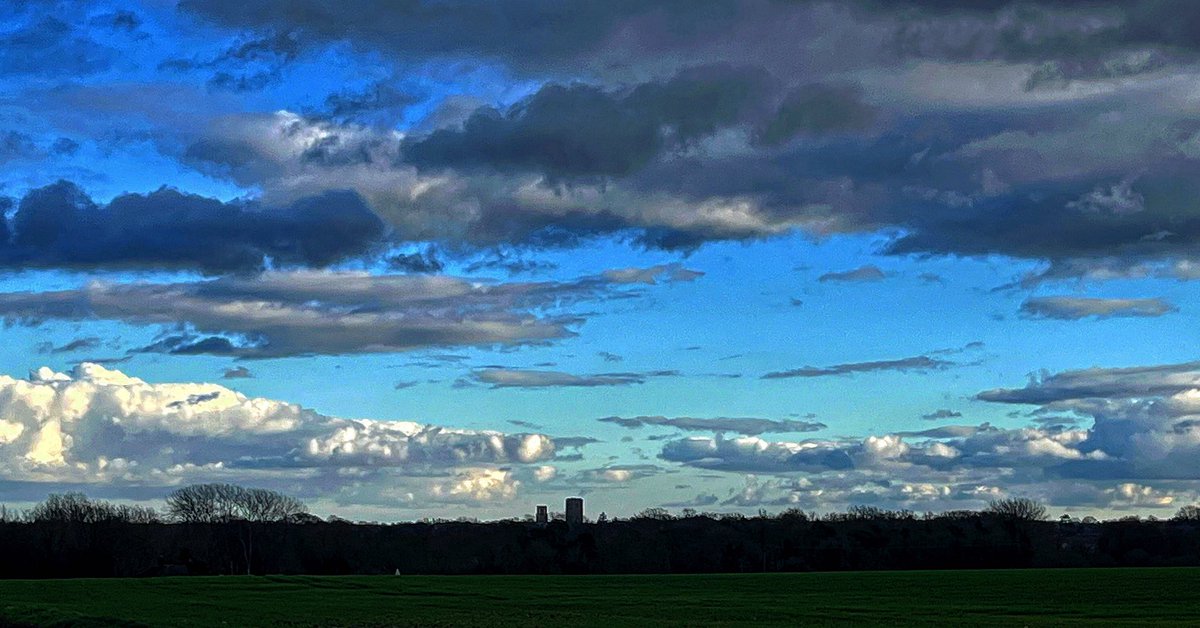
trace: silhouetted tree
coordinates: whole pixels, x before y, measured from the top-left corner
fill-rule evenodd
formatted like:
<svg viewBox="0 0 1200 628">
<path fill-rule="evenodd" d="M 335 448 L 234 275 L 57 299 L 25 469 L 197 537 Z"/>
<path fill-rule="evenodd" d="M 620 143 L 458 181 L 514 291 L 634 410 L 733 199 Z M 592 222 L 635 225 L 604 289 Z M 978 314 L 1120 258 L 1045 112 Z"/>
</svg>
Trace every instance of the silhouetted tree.
<svg viewBox="0 0 1200 628">
<path fill-rule="evenodd" d="M 51 494 L 42 502 L 34 506 L 27 515 L 28 519 L 35 522 L 80 523 L 118 522 L 137 523 L 155 523 L 160 521 L 156 511 L 151 508 L 127 505 L 116 505 L 98 500 L 92 500 L 78 491 L 62 494 Z"/>
<path fill-rule="evenodd" d="M 641 519 L 665 521 L 674 519 L 674 516 L 669 513 L 665 508 L 657 507 L 653 507 L 651 508 L 646 508 L 632 517 L 634 519 Z"/>
<path fill-rule="evenodd" d="M 1019 521 L 1044 521 L 1048 515 L 1047 507 L 1033 499 L 1022 497 L 1013 497 L 990 501 L 986 512 L 1008 520 Z"/>
<path fill-rule="evenodd" d="M 166 500 L 168 517 L 176 521 L 190 523 L 220 523 L 232 521 L 267 522 L 284 521 L 309 511 L 307 506 L 299 500 L 287 495 L 266 489 L 250 488 L 227 484 L 198 484 L 180 488 L 168 495 Z"/>
<path fill-rule="evenodd" d="M 1180 521 L 1200 521 L 1200 506 L 1194 505 L 1185 505 L 1179 509 L 1173 518 L 1173 520 Z"/>
<path fill-rule="evenodd" d="M 188 523 L 221 523 L 240 522 L 242 534 L 238 538 L 243 550 L 246 573 L 251 574 L 254 557 L 254 524 L 266 522 L 287 522 L 307 512 L 307 506 L 298 499 L 267 489 L 249 488 L 228 484 L 198 484 L 180 488 L 168 495 L 166 501 L 168 514 L 173 520 Z"/>
<path fill-rule="evenodd" d="M 345 574 L 440 573 L 444 574 L 525 573 L 681 573 L 775 571 L 1113 566 L 1200 566 L 1200 525 L 1132 518 L 1099 522 L 1090 517 L 1069 525 L 1037 520 L 1040 504 L 1026 500 L 1004 500 L 985 512 L 958 511 L 914 517 L 912 513 L 865 507 L 821 516 L 797 510 L 749 517 L 736 513 L 672 517 L 658 508 L 632 518 L 610 518 L 602 525 L 568 526 L 558 521 L 546 527 L 515 520 L 484 522 L 439 519 L 393 524 L 351 522 L 331 516 L 326 522 L 306 513 L 296 499 L 229 485 L 200 485 L 173 492 L 168 522 L 157 522 L 154 511 L 89 499 L 80 494 L 52 495 L 25 514 L 4 513 L 0 528 L 0 578 L 85 577 L 244 573 Z"/>
</svg>

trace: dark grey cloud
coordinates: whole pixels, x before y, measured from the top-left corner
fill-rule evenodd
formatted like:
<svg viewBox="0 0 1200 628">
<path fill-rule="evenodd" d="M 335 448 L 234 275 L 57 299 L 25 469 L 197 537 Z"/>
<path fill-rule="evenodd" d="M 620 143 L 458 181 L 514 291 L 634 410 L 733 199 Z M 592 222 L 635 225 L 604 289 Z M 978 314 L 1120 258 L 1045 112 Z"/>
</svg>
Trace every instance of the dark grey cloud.
<svg viewBox="0 0 1200 628">
<path fill-rule="evenodd" d="M 762 379 L 805 378 L 844 375 L 857 373 L 887 371 L 912 372 L 924 372 L 936 370 L 942 370 L 957 365 L 957 363 L 929 356 L 923 355 L 899 359 L 840 364 L 824 367 L 809 366 L 783 371 L 770 372 L 762 376 Z"/>
<path fill-rule="evenodd" d="M 1179 255 L 1200 237 L 1200 222 L 1187 214 L 1181 202 L 1183 195 L 1199 188 L 1200 183 L 1185 175 L 1164 170 L 1155 175 L 1141 178 L 1138 183 L 1145 206 L 1139 210 L 1115 214 L 1097 210 L 1098 205 L 1086 204 L 1101 181 L 1080 183 L 1068 182 L 1014 191 L 979 203 L 968 213 L 951 218 L 952 206 L 929 206 L 929 212 L 911 222 L 912 232 L 894 242 L 888 249 L 894 253 L 930 253 L 984 255 L 992 253 L 1055 261 L 1064 272 L 1068 263 L 1104 263 L 1108 257 L 1136 261 Z M 1109 200 L 1109 208 L 1116 207 L 1117 200 Z"/>
<path fill-rule="evenodd" d="M 1129 2 L 1110 0 L 1008 0 L 979 2 L 915 1 L 891 3 L 870 2 L 865 4 L 881 14 L 901 17 L 890 46 L 897 54 L 962 61 L 1000 60 L 1020 62 L 1042 61 L 1046 64 L 1037 73 L 1058 81 L 1119 77 L 1134 73 L 1153 71 L 1162 65 L 1193 58 L 1200 42 L 1193 29 L 1200 24 L 1200 10 L 1185 0 L 1144 0 Z"/>
<path fill-rule="evenodd" d="M 401 89 L 387 81 L 376 81 L 357 89 L 346 89 L 333 93 L 326 97 L 321 113 L 336 120 L 345 121 L 361 121 L 383 123 L 398 121 L 405 108 L 418 102 L 419 98 L 411 92 Z"/>
<path fill-rule="evenodd" d="M 466 272 L 473 273 L 485 270 L 498 269 L 513 275 L 554 270 L 558 267 L 555 263 L 535 258 L 531 256 L 512 251 L 508 251 L 501 249 L 495 249 L 484 253 L 480 258 L 470 262 L 465 268 Z"/>
<path fill-rule="evenodd" d="M 585 446 L 601 442 L 601 441 L 592 437 L 584 436 L 569 436 L 565 437 L 554 437 L 555 446 L 566 448 L 581 448 Z"/>
<path fill-rule="evenodd" d="M 49 342 L 41 343 L 38 346 L 38 351 L 42 353 L 54 354 L 65 353 L 72 353 L 82 351 L 88 351 L 96 349 L 100 347 L 102 343 L 101 339 L 97 337 L 82 337 L 70 341 L 61 345 L 55 345 Z"/>
<path fill-rule="evenodd" d="M 297 271 L 226 277 L 196 282 L 115 284 L 95 281 L 77 289 L 41 292 L 12 292 L 0 294 L 0 316 L 10 323 L 35 325 L 47 320 L 115 320 L 134 325 L 165 328 L 168 332 L 136 351 L 185 355 L 206 354 L 251 358 L 396 352 L 452 346 L 512 346 L 544 343 L 572 336 L 582 317 L 571 310 L 579 304 L 613 298 L 631 298 L 644 289 L 640 270 L 623 269 L 610 275 L 587 276 L 570 282 L 484 282 L 434 275 L 372 275 L 362 272 Z M 630 381 L 671 374 L 667 371 L 630 374 L 602 374 L 603 381 Z M 665 265 L 653 273 L 662 282 L 679 281 L 675 267 Z M 501 377 L 501 370 L 486 377 Z"/>
<path fill-rule="evenodd" d="M 64 155 L 68 156 L 73 155 L 79 150 L 80 144 L 76 141 L 70 138 L 64 137 L 58 137 L 51 145 L 51 152 L 57 155 Z"/>
<path fill-rule="evenodd" d="M 529 171 L 543 173 L 551 183 L 580 179 L 626 176 L 640 169 L 661 152 L 675 148 L 744 120 L 751 110 L 762 105 L 769 79 L 760 70 L 712 66 L 687 70 L 662 83 L 643 83 L 626 94 L 617 94 L 586 84 L 550 85 L 504 112 L 484 108 L 471 115 L 460 129 L 439 129 L 425 137 L 406 137 L 401 147 L 406 159 L 420 168 L 492 169 L 500 172 Z"/>
<path fill-rule="evenodd" d="M 1032 297 L 1023 302 L 1020 309 L 1022 314 L 1029 317 L 1065 320 L 1078 320 L 1086 318 L 1143 317 L 1157 317 L 1178 311 L 1177 307 L 1159 298 L 1120 299 L 1116 298 L 1094 298 L 1063 296 L 1050 296 L 1046 297 Z"/>
<path fill-rule="evenodd" d="M 108 13 L 102 14 L 92 18 L 91 23 L 103 26 L 119 31 L 136 32 L 142 25 L 142 19 L 138 14 L 129 10 L 121 9 Z"/>
<path fill-rule="evenodd" d="M 224 379 L 237 379 L 254 378 L 253 374 L 246 366 L 237 366 L 224 369 L 222 377 Z"/>
<path fill-rule="evenodd" d="M 477 245 L 569 246 L 594 236 L 617 236 L 642 245 L 687 250 L 711 241 L 764 238 L 798 229 L 819 235 L 884 231 L 897 237 L 884 251 L 904 255 L 1010 256 L 1047 262 L 1042 278 L 1155 274 L 1147 265 L 1192 261 L 1200 230 L 1189 201 L 1200 193 L 1195 167 L 1200 126 L 1177 92 L 1196 63 L 1200 11 L 1181 1 L 841 2 L 746 0 L 589 3 L 508 2 L 495 5 L 308 1 L 181 2 L 183 12 L 226 29 L 227 45 L 163 66 L 203 77 L 219 88 L 254 89 L 279 79 L 309 52 L 408 68 L 470 58 L 538 86 L 517 104 L 472 105 L 464 115 L 436 116 L 401 133 L 379 120 L 405 107 L 407 86 L 373 72 L 287 128 L 260 128 L 255 140 L 230 120 L 201 116 L 182 123 L 159 111 L 141 112 L 163 127 L 144 131 L 160 149 L 205 172 L 263 192 L 266 205 L 280 206 L 336 188 L 354 189 L 405 240 Z M 37 19 L 14 22 L 11 69 L 28 63 L 51 69 L 54 55 L 69 56 L 79 75 L 108 67 L 104 50 L 65 55 L 63 46 L 95 40 L 61 16 L 37 29 Z M 109 30 L 136 31 L 138 18 L 114 16 Z M 232 114 L 250 127 L 280 114 Z"/>
<path fill-rule="evenodd" d="M 922 419 L 929 420 L 942 420 L 962 417 L 962 413 L 960 412 L 948 409 L 939 409 L 935 411 L 921 416 Z"/>
<path fill-rule="evenodd" d="M 378 4 L 364 0 L 347 1 L 335 7 L 319 0 L 272 0 L 251 6 L 231 0 L 184 0 L 180 8 L 223 26 L 269 31 L 300 31 L 313 46 L 345 41 L 407 61 L 435 57 L 491 59 L 523 72 L 595 71 L 636 64 L 653 67 L 653 57 L 675 61 L 724 53 L 783 64 L 766 56 L 769 49 L 798 50 L 781 36 L 805 22 L 830 23 L 852 19 L 870 28 L 872 39 L 854 43 L 874 46 L 872 60 L 883 65 L 914 57 L 961 61 L 1027 61 L 1048 59 L 1089 70 L 1086 59 L 1117 57 L 1123 52 L 1148 48 L 1176 54 L 1193 50 L 1200 44 L 1191 27 L 1200 22 L 1200 13 L 1186 0 L 1147 0 L 1131 2 L 1092 0 L 988 0 L 973 2 L 930 0 L 852 0 L 848 2 L 723 0 L 698 5 L 674 0 L 594 3 L 583 0 L 560 2 L 553 7 L 531 0 L 521 0 L 485 7 L 468 4 L 431 6 L 416 2 Z M 1115 61 L 1107 64 L 1109 74 L 1121 65 Z"/>
<path fill-rule="evenodd" d="M 263 34 L 237 41 L 217 54 L 207 58 L 194 57 L 169 59 L 159 64 L 159 69 L 180 72 L 193 72 L 200 71 L 209 73 L 208 85 L 214 88 L 241 92 L 258 90 L 280 79 L 285 67 L 296 60 L 303 49 L 295 33 L 283 31 Z"/>
<path fill-rule="evenodd" d="M 779 145 L 799 135 L 817 135 L 845 131 L 858 131 L 873 123 L 876 116 L 876 108 L 863 102 L 861 91 L 857 86 L 812 84 L 796 88 L 783 99 L 773 117 L 762 128 L 758 138 L 760 142 L 769 145 Z"/>
<path fill-rule="evenodd" d="M 324 266 L 364 254 L 380 244 L 386 233 L 384 224 L 355 193 L 331 191 L 281 207 L 268 207 L 253 201 L 222 201 L 165 188 L 146 194 L 123 194 L 103 205 L 95 203 L 76 184 L 64 181 L 30 191 L 18 202 L 10 227 L 0 224 L 0 265 L 24 268 L 111 268 L 192 269 L 211 273 L 262 269 L 268 259 L 280 266 Z"/>
<path fill-rule="evenodd" d="M 1050 374 L 1040 373 L 1033 377 L 1025 387 L 995 389 L 981 392 L 976 396 L 980 400 L 1005 403 L 1044 405 L 1059 402 L 1098 399 L 1171 396 L 1200 386 L 1200 362 L 1135 367 L 1109 368 L 1096 367 Z"/>
<path fill-rule="evenodd" d="M 7 9 L 0 12 L 7 19 L 17 19 L 16 28 L 7 30 L 0 37 L 0 75 L 44 77 L 48 78 L 85 76 L 105 71 L 111 67 L 117 57 L 117 51 L 94 38 L 86 30 L 41 10 L 36 10 L 14 18 L 6 15 Z"/>
<path fill-rule="evenodd" d="M 872 282 L 882 280 L 886 278 L 886 274 L 878 267 L 874 265 L 865 265 L 857 268 L 845 271 L 829 272 L 821 275 L 818 279 L 819 282 Z"/>
<path fill-rule="evenodd" d="M 846 470 L 854 468 L 853 450 L 835 445 L 818 443 L 808 447 L 796 446 L 786 443 L 771 443 L 752 437 L 745 437 L 736 439 L 697 437 L 691 437 L 665 442 L 659 456 L 663 460 L 709 469 L 748 473 L 771 473 L 776 472 Z"/>
<path fill-rule="evenodd" d="M 387 263 L 390 269 L 412 273 L 436 273 L 444 270 L 444 264 L 438 256 L 436 250 L 428 248 L 423 251 L 417 251 L 409 253 L 400 253 L 392 255 L 387 258 Z"/>
<path fill-rule="evenodd" d="M 805 432 L 819 431 L 826 428 L 825 424 L 818 422 L 794 420 L 778 420 L 748 417 L 725 417 L 705 418 L 683 417 L 647 416 L 625 417 L 613 416 L 597 419 L 602 422 L 612 423 L 627 428 L 639 428 L 643 426 L 653 426 L 670 427 L 690 431 L 729 432 L 754 436 L 765 433 Z"/>
<path fill-rule="evenodd" d="M 532 0 L 520 0 L 490 5 L 430 5 L 420 2 L 377 3 L 366 0 L 348 0 L 335 6 L 321 0 L 271 0 L 250 4 L 227 0 L 185 0 L 178 5 L 184 11 L 228 27 L 280 32 L 298 31 L 312 46 L 347 41 L 361 48 L 380 51 L 399 59 L 416 60 L 432 57 L 483 58 L 504 62 L 524 71 L 577 67 L 605 49 L 609 40 L 629 24 L 641 21 L 659 37 L 660 45 L 719 33 L 736 13 L 738 3 L 725 0 L 699 5 L 681 0 L 647 3 L 622 0 L 600 3 L 575 0 L 549 5 Z"/>
<path fill-rule="evenodd" d="M 14 130 L 0 131 L 0 164 L 14 160 L 32 158 L 39 156 L 40 152 L 32 137 L 25 133 Z"/>
</svg>

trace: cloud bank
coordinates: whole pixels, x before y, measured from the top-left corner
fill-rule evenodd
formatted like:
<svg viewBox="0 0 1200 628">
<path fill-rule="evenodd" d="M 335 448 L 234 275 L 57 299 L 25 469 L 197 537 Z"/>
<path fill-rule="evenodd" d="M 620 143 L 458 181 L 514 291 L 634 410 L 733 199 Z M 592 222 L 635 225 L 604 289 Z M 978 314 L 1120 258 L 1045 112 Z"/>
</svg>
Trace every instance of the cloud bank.
<svg viewBox="0 0 1200 628">
<path fill-rule="evenodd" d="M 250 397 L 216 384 L 188 383 L 154 384 L 95 364 L 83 363 L 67 374 L 42 367 L 25 380 L 0 375 L 0 472 L 7 481 L 42 483 L 50 489 L 59 484 L 106 484 L 121 487 L 161 487 L 216 479 L 284 485 L 303 480 L 331 493 L 366 490 L 364 480 L 405 482 L 424 485 L 427 497 L 450 501 L 478 501 L 512 497 L 517 485 L 505 467 L 538 463 L 553 459 L 556 445 L 549 436 L 454 429 L 410 422 L 335 418 L 286 402 Z M 409 477 L 433 480 L 400 480 Z"/>
</svg>

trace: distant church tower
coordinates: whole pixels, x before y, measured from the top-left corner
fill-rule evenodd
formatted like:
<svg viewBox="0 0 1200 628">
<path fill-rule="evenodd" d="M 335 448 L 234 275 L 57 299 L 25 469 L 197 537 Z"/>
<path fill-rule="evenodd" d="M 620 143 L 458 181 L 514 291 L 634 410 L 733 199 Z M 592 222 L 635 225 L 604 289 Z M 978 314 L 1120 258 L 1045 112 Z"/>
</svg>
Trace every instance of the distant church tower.
<svg viewBox="0 0 1200 628">
<path fill-rule="evenodd" d="M 541 524 L 548 524 L 548 507 L 545 505 L 536 505 L 536 523 Z"/>
<path fill-rule="evenodd" d="M 573 525 L 578 524 L 582 524 L 584 520 L 584 510 L 583 499 L 579 497 L 570 497 L 566 499 L 565 506 L 566 510 L 565 514 L 567 523 Z"/>
</svg>

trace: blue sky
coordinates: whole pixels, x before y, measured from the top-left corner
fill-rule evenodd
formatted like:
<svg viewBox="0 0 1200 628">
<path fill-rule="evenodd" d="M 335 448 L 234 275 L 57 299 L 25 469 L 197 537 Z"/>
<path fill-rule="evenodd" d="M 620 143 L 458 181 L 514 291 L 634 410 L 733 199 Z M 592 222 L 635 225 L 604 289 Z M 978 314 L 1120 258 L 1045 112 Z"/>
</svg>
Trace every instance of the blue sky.
<svg viewBox="0 0 1200 628">
<path fill-rule="evenodd" d="M 588 2 L 131 2 L 27 0 L 0 9 L 0 203 L 5 210 L 0 267 L 0 502 L 22 504 L 63 489 L 150 503 L 186 482 L 230 481 L 296 492 L 319 513 L 392 521 L 430 516 L 509 517 L 583 493 L 590 513 L 630 514 L 646 508 L 835 510 L 859 503 L 920 511 L 980 507 L 997 496 L 1033 496 L 1071 514 L 1167 513 L 1196 500 L 1200 371 L 1196 359 L 1200 116 L 1194 93 L 1200 42 L 1171 24 L 1200 20 L 1188 3 L 846 1 Z"/>
</svg>

